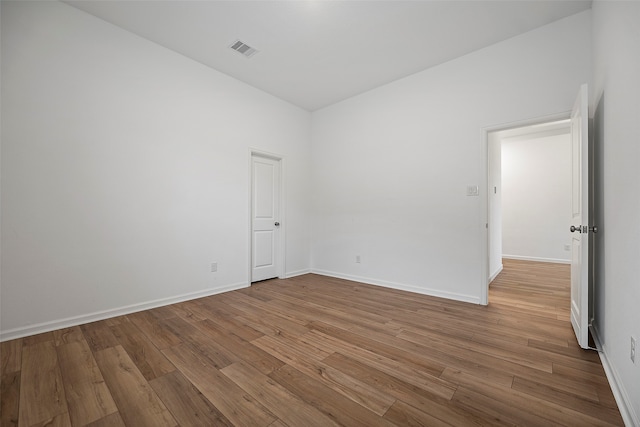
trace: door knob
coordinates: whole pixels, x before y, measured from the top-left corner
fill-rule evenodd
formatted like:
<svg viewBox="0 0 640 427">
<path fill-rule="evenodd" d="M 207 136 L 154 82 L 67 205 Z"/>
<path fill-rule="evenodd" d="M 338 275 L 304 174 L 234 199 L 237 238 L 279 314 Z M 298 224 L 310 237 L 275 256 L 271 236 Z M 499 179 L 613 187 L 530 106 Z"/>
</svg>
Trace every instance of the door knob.
<svg viewBox="0 0 640 427">
<path fill-rule="evenodd" d="M 570 228 L 570 231 L 573 232 L 577 231 L 581 233 L 589 233 L 587 232 L 597 233 L 598 231 L 598 227 L 596 226 L 589 226 L 591 227 L 583 226 L 573 226 L 573 224 Z"/>
<path fill-rule="evenodd" d="M 279 222 L 275 222 L 274 224 L 277 228 L 278 226 L 279 228 L 280 224 Z"/>
</svg>

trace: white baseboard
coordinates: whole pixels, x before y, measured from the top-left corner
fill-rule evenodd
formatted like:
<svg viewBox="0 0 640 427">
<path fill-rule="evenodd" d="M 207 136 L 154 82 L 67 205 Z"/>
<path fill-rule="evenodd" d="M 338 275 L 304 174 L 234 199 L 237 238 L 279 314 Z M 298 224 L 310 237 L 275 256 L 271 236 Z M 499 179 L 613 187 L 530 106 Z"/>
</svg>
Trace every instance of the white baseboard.
<svg viewBox="0 0 640 427">
<path fill-rule="evenodd" d="M 425 288 L 385 281 L 358 276 L 345 274 L 336 272 L 317 269 L 312 269 L 310 273 L 359 282 L 367 284 L 389 288 L 438 297 L 477 304 L 481 303 L 478 297 L 461 294 L 441 291 L 428 288 Z"/>
<path fill-rule="evenodd" d="M 118 308 L 85 314 L 83 315 L 31 325 L 0 332 L 0 342 L 51 331 L 97 321 L 172 304 L 209 296 L 248 287 L 249 283 L 238 283 L 217 288 L 200 291 L 126 306 Z"/>
<path fill-rule="evenodd" d="M 503 268 L 503 264 L 500 264 L 499 266 L 494 273 L 490 276 L 489 280 L 489 284 L 502 272 Z"/>
<path fill-rule="evenodd" d="M 285 274 L 285 278 L 290 278 L 302 275 L 311 273 L 311 270 L 309 269 L 302 269 L 304 270 L 291 271 L 293 272 L 288 272 Z"/>
<path fill-rule="evenodd" d="M 516 255 L 511 255 L 503 254 L 501 258 L 508 259 L 521 260 L 539 262 L 557 263 L 564 264 L 570 264 L 572 260 L 564 259 L 547 258 L 537 257 L 522 256 Z"/>
<path fill-rule="evenodd" d="M 618 374 L 613 365 L 609 361 L 606 351 L 603 347 L 600 339 L 596 327 L 591 325 L 590 330 L 594 339 L 602 365 L 604 370 L 625 425 L 629 427 L 640 427 L 640 416 L 635 413 L 629 397 L 624 387 L 623 387 Z"/>
</svg>

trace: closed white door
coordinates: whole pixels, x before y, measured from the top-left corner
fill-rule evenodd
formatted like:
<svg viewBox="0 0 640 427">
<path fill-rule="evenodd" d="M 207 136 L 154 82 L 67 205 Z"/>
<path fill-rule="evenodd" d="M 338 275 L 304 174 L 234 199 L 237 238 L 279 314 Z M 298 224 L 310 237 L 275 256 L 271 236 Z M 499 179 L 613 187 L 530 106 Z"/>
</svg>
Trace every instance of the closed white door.
<svg viewBox="0 0 640 427">
<path fill-rule="evenodd" d="M 280 185 L 281 173 L 279 160 L 260 156 L 252 155 L 252 219 L 251 278 L 252 282 L 278 277 L 279 273 L 279 267 L 278 263 L 280 246 Z"/>
<path fill-rule="evenodd" d="M 577 338 L 578 344 L 583 348 L 589 348 L 588 338 L 589 316 L 589 236 L 594 228 L 589 226 L 589 163 L 588 140 L 588 88 L 586 84 L 581 87 L 571 115 L 572 159 L 572 225 L 570 229 L 572 240 L 571 285 L 571 322 Z"/>
</svg>

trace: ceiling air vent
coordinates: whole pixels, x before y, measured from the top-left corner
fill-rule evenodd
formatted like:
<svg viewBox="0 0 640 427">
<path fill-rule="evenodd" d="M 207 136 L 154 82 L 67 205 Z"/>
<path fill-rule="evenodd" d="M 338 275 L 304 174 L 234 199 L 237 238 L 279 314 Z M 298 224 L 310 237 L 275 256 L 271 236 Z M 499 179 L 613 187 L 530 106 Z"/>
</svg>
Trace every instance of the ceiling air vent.
<svg viewBox="0 0 640 427">
<path fill-rule="evenodd" d="M 235 41 L 230 47 L 232 49 L 238 52 L 247 57 L 251 57 L 252 56 L 258 52 L 255 48 L 253 48 L 239 40 Z"/>
</svg>

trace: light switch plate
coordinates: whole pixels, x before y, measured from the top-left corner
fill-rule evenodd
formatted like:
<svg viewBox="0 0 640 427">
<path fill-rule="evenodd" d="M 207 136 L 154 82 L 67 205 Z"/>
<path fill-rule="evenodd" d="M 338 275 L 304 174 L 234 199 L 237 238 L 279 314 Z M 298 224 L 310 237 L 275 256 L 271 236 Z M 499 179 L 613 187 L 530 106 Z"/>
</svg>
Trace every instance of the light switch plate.
<svg viewBox="0 0 640 427">
<path fill-rule="evenodd" d="M 467 188 L 467 196 L 478 196 L 479 194 L 479 189 L 477 185 L 468 185 Z"/>
</svg>

